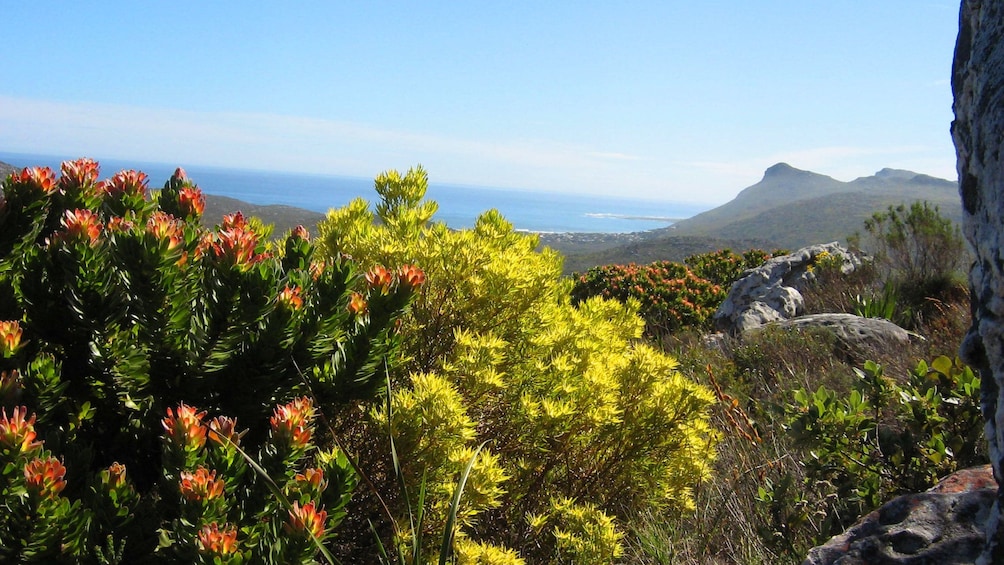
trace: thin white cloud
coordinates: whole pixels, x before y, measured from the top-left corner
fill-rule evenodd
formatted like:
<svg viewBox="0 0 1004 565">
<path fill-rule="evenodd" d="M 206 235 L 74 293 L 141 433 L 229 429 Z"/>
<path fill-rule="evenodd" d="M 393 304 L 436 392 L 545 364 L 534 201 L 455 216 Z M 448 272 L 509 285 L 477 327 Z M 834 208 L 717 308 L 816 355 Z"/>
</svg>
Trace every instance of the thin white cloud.
<svg viewBox="0 0 1004 565">
<path fill-rule="evenodd" d="M 0 96 L 0 149 L 13 152 L 133 159 L 183 165 L 207 165 L 370 177 L 389 168 L 406 168 L 421 162 L 430 171 L 435 182 L 626 196 L 715 204 L 725 203 L 742 189 L 758 181 L 767 167 L 779 162 L 846 180 L 871 174 L 884 167 L 903 168 L 954 179 L 954 154 L 951 149 L 920 146 L 879 147 L 829 146 L 756 155 L 675 161 L 627 152 L 540 139 L 474 139 L 377 127 L 367 124 L 271 114 L 190 111 L 101 104 L 53 102 Z M 673 155 L 673 148 L 647 147 L 647 153 Z"/>
<path fill-rule="evenodd" d="M 559 190 L 571 186 L 597 189 L 594 180 L 617 174 L 615 162 L 636 160 L 633 156 L 543 140 L 484 140 L 456 138 L 427 133 L 386 129 L 363 124 L 302 117 L 252 113 L 200 112 L 101 104 L 52 102 L 0 96 L 0 146 L 13 151 L 96 155 L 197 164 L 370 176 L 390 166 L 407 166 L 419 162 L 436 167 L 437 178 L 452 182 L 509 185 L 531 188 L 550 186 Z M 564 182 L 566 186 L 554 186 L 554 182 Z M 591 177 L 575 178 L 588 173 Z"/>
</svg>

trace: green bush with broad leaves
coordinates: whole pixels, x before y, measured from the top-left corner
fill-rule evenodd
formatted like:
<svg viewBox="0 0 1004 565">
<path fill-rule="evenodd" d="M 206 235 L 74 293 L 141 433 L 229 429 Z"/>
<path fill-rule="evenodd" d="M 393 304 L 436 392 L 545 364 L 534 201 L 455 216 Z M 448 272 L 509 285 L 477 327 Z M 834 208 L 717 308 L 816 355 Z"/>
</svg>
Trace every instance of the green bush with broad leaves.
<svg viewBox="0 0 1004 565">
<path fill-rule="evenodd" d="M 354 263 L 341 257 L 318 261 L 305 229 L 296 229 L 274 245 L 265 242 L 261 224 L 231 214 L 212 230 L 199 225 L 205 200 L 180 168 L 159 191 L 149 191 L 144 173 L 124 170 L 100 182 L 97 162 L 85 159 L 63 163 L 60 177 L 46 167 L 16 171 L 3 182 L 0 219 L 0 370 L 0 561 L 24 563 L 311 563 L 324 556 L 357 479 L 347 458 L 316 423 L 320 408 L 372 398 L 385 381 L 383 369 L 397 347 L 396 323 L 414 294 L 417 269 L 405 267 L 395 273 L 376 266 L 363 278 Z"/>
<path fill-rule="evenodd" d="M 982 437 L 983 420 L 979 407 L 980 381 L 970 368 L 957 360 L 942 356 L 931 361 L 918 363 L 903 382 L 888 377 L 881 366 L 871 362 L 856 370 L 858 377 L 848 394 L 839 394 L 824 387 L 814 390 L 801 389 L 794 392 L 794 403 L 788 406 L 788 430 L 796 445 L 808 455 L 804 458 L 806 492 L 816 492 L 822 509 L 809 503 L 805 508 L 816 507 L 824 517 L 820 526 L 820 539 L 824 539 L 844 529 L 859 516 L 877 507 L 895 495 L 926 490 L 943 477 L 961 468 L 986 462 Z M 765 499 L 770 499 L 770 492 L 761 492 Z M 820 492 L 819 485 L 828 485 Z"/>
</svg>

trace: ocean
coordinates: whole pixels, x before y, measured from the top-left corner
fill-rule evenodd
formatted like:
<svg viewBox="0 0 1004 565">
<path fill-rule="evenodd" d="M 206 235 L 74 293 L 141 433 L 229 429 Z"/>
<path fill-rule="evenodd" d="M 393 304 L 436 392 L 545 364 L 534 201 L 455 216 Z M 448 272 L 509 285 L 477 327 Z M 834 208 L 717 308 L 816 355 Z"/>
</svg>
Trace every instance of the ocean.
<svg viewBox="0 0 1004 565">
<path fill-rule="evenodd" d="M 487 209 L 496 208 L 519 230 L 543 233 L 630 233 L 662 228 L 706 210 L 708 206 L 695 204 L 511 189 L 440 184 L 431 179 L 426 197 L 438 202 L 439 210 L 434 218 L 456 229 L 472 227 L 478 215 Z M 323 213 L 346 204 L 356 197 L 362 197 L 374 204 L 377 198 L 372 179 L 346 176 L 320 175 L 233 169 L 180 164 L 206 194 L 224 196 L 260 205 L 283 204 Z M 105 159 L 98 159 L 103 179 L 122 169 L 140 169 L 149 175 L 151 188 L 160 188 L 178 165 Z M 60 162 L 75 157 L 67 157 L 0 152 L 0 160 L 15 166 L 49 166 L 58 172 Z"/>
</svg>

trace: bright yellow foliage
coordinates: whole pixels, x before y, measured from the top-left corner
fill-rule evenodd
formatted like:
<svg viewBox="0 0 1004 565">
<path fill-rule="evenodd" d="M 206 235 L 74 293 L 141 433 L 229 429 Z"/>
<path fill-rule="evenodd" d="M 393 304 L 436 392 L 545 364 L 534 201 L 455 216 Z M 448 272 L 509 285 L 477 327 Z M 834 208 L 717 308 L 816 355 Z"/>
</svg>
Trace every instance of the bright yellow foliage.
<svg viewBox="0 0 1004 565">
<path fill-rule="evenodd" d="M 561 279 L 561 258 L 550 249 L 538 250 L 538 237 L 519 233 L 494 209 L 481 215 L 473 229 L 453 230 L 429 221 L 436 205 L 423 202 L 427 178 L 419 167 L 402 176 L 392 171 L 377 179 L 378 191 L 385 196 L 374 214 L 362 199 L 331 213 L 321 227 L 321 247 L 329 254 L 346 253 L 362 264 L 417 264 L 428 278 L 404 325 L 402 339 L 407 368 L 396 376 L 391 405 L 394 437 L 410 483 L 416 491 L 424 473 L 428 490 L 427 505 L 434 516 L 445 510 L 457 474 L 478 443 L 489 441 L 473 470 L 461 503 L 461 518 L 481 547 L 497 550 L 503 541 L 530 562 L 606 562 L 622 552 L 616 518 L 642 509 L 692 507 L 692 488 L 707 476 L 714 453 L 715 435 L 706 416 L 714 395 L 680 375 L 675 361 L 640 341 L 644 323 L 637 313 L 638 305 L 594 298 L 574 307 L 570 303 L 571 281 Z M 386 414 L 377 411 L 377 421 L 386 423 Z"/>
</svg>

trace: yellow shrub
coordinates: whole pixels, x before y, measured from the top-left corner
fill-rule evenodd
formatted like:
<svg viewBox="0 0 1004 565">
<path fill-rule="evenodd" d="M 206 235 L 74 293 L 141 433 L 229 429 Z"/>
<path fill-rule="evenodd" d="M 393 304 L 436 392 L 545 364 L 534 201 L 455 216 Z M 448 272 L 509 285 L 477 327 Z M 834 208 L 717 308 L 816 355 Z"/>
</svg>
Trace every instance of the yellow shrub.
<svg viewBox="0 0 1004 565">
<path fill-rule="evenodd" d="M 594 298 L 572 307 L 569 296 L 571 281 L 561 279 L 561 258 L 550 249 L 538 250 L 538 237 L 519 233 L 494 209 L 481 215 L 473 229 L 454 230 L 430 221 L 436 205 L 423 201 L 427 179 L 420 167 L 405 174 L 389 173 L 378 178 L 377 191 L 385 197 L 373 213 L 362 199 L 330 213 L 320 227 L 322 247 L 329 254 L 346 253 L 363 264 L 416 264 L 427 274 L 422 295 L 414 301 L 401 333 L 406 370 L 392 376 L 396 390 L 392 396 L 393 432 L 412 489 L 426 476 L 428 509 L 435 515 L 445 508 L 460 468 L 478 443 L 489 442 L 474 468 L 461 504 L 461 516 L 471 539 L 494 551 L 504 546 L 517 550 L 522 558 L 535 563 L 556 560 L 580 563 L 615 556 L 621 551 L 616 519 L 642 509 L 669 506 L 685 509 L 692 505 L 692 488 L 707 475 L 716 442 L 706 414 L 713 394 L 679 374 L 675 361 L 639 341 L 645 323 L 637 315 L 638 305 Z M 548 517 L 543 537 L 527 522 L 527 516 Z"/>
</svg>

